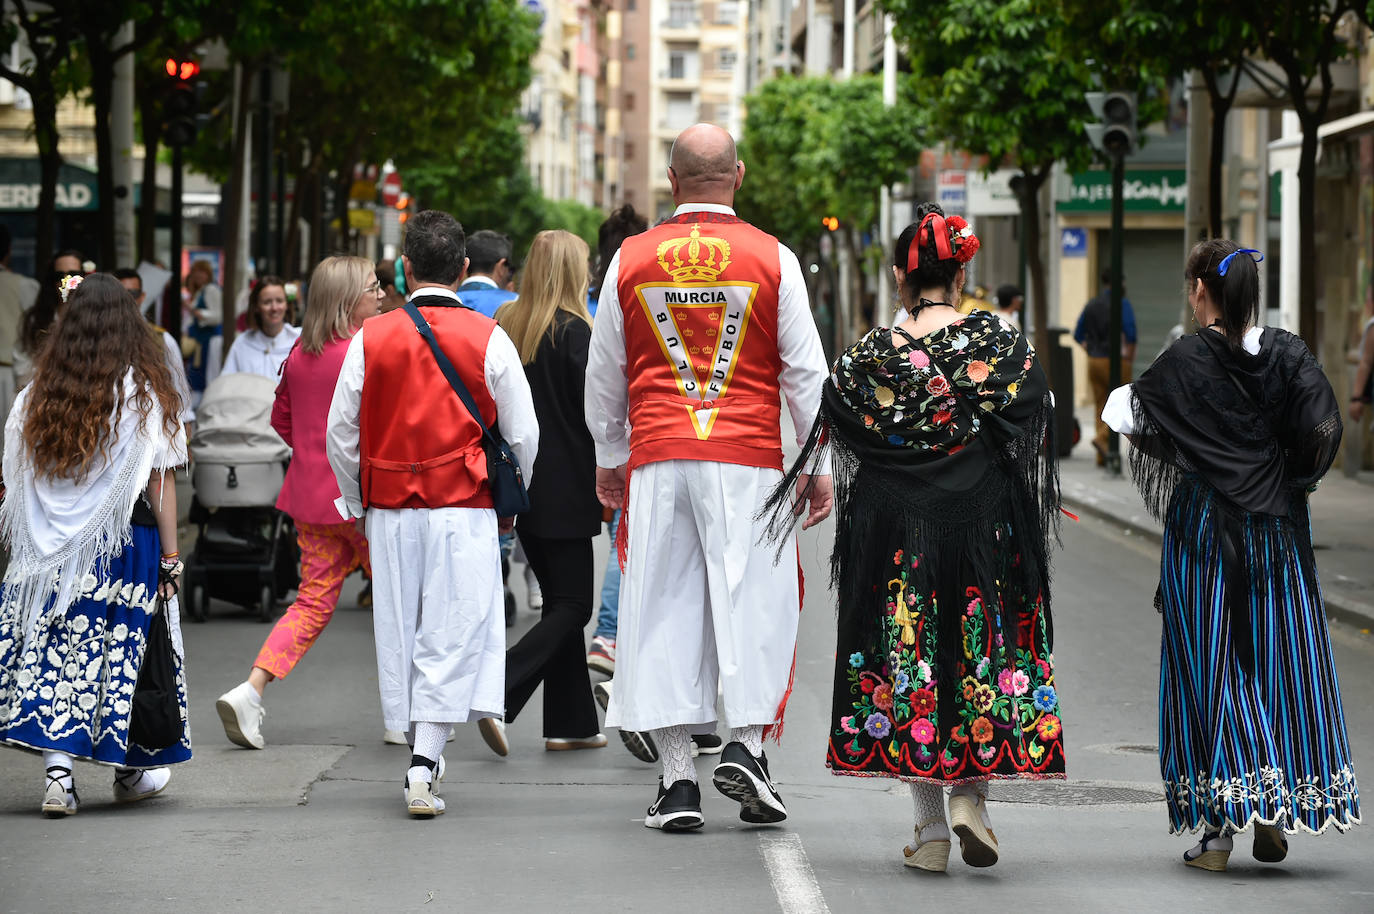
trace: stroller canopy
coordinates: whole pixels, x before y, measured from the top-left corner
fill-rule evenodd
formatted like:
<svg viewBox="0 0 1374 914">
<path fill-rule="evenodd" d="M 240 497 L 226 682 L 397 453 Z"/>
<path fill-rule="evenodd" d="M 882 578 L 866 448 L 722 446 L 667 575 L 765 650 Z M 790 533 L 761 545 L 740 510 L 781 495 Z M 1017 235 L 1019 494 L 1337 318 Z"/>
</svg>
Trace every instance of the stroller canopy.
<svg viewBox="0 0 1374 914">
<path fill-rule="evenodd" d="M 196 460 L 217 463 L 248 463 L 281 461 L 289 457 L 290 449 L 270 425 L 276 387 L 274 380 L 249 372 L 238 372 L 220 376 L 208 385 L 197 411 L 196 428 L 190 440 L 190 450 Z"/>
</svg>

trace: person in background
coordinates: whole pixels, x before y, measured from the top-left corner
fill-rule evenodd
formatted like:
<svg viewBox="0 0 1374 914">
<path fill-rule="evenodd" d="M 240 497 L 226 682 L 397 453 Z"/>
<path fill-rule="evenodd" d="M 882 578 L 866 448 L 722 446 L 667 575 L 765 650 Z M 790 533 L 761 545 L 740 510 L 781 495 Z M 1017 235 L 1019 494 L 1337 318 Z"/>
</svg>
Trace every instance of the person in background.
<svg viewBox="0 0 1374 914">
<path fill-rule="evenodd" d="M 1019 287 L 1009 284 L 1004 284 L 998 288 L 995 296 L 996 312 L 1010 326 L 1018 330 L 1022 329 L 1021 313 L 1024 305 L 1024 296 L 1022 291 Z"/>
<path fill-rule="evenodd" d="M 180 348 L 175 339 L 164 329 L 150 323 L 149 326 L 158 334 L 166 352 L 169 371 L 181 400 L 182 408 L 179 417 L 186 429 L 188 439 L 191 433 L 191 425 L 195 419 L 195 413 L 191 405 L 191 396 Z M 113 275 L 134 298 L 142 315 L 145 296 L 140 275 L 136 270 L 129 268 L 121 268 L 114 271 Z"/>
<path fill-rule="evenodd" d="M 992 304 L 988 300 L 988 291 L 986 287 L 980 284 L 970 289 L 964 287 L 957 310 L 963 315 L 967 315 L 976 309 L 990 312 L 995 310 Z"/>
<path fill-rule="evenodd" d="M 15 351 L 18 346 L 24 315 L 36 302 L 41 287 L 36 280 L 12 271 L 9 267 L 12 240 L 9 228 L 0 224 L 0 427 L 8 415 L 18 390 L 14 367 Z"/>
<path fill-rule="evenodd" d="M 616 550 L 611 548 L 604 569 L 596 626 L 586 660 L 588 667 L 609 677 L 614 676 L 615 648 L 621 573 Z M 601 225 L 598 232 L 597 264 L 588 296 L 590 314 L 595 317 L 596 303 L 609 265 L 625 238 L 642 233 L 648 229 L 647 221 L 628 203 L 613 212 Z M 617 508 L 611 514 L 607 529 L 613 544 L 621 513 Z M 635 753 L 649 763 L 658 759 L 655 750 Z M 644 739 L 651 739 L 647 733 Z"/>
<path fill-rule="evenodd" d="M 1374 295 L 1366 300 L 1364 316 L 1365 320 L 1361 330 L 1357 365 L 1354 375 L 1349 413 L 1351 421 L 1356 424 L 1357 430 L 1367 408 L 1374 400 Z"/>
<path fill-rule="evenodd" d="M 186 720 L 186 690 L 176 593 L 182 570 L 177 543 L 177 499 L 169 471 L 186 462 L 186 438 L 178 416 L 181 406 L 160 342 L 153 336 L 129 293 L 109 274 L 65 280 L 70 297 L 64 315 L 36 353 L 33 382 L 19 393 L 5 429 L 3 476 L 8 488 L 0 505 L 0 522 L 11 557 L 0 598 L 0 742 L 42 753 L 46 771 L 41 812 L 56 819 L 77 813 L 79 800 L 73 776 L 74 757 L 114 767 L 113 794 L 117 804 L 143 800 L 161 793 L 170 781 L 168 766 L 192 758 Z M 133 738 L 134 697 L 155 613 L 166 613 L 180 732 L 166 748 L 145 748 Z"/>
<path fill-rule="evenodd" d="M 482 430 L 446 378 L 413 317 L 417 314 L 431 329 L 436 347 L 448 357 L 488 427 L 498 427 L 531 483 L 540 430 L 519 353 L 498 324 L 464 306 L 455 293 L 467 269 L 463 228 L 450 214 L 431 210 L 416 214 L 407 223 L 402 260 L 410 307 L 374 318 L 351 340 L 329 410 L 325 450 L 339 486 L 341 515 L 365 518 L 375 584 L 373 617 L 381 701 L 386 729 L 412 731 L 413 749 L 404 784 L 407 813 L 414 818 L 442 814 L 445 804 L 434 792 L 443 745 L 454 723 L 494 720 L 504 714 L 505 645 L 498 531 L 512 529 L 514 518 L 497 518 L 489 485 Z"/>
<path fill-rule="evenodd" d="M 397 288 L 396 275 L 396 264 L 394 259 L 385 259 L 377 262 L 375 272 L 384 294 L 379 313 L 387 313 L 403 306 L 405 302 L 405 295 Z"/>
<path fill-rule="evenodd" d="M 1282 862 L 1289 851 L 1285 834 L 1346 831 L 1360 822 L 1359 796 L 1312 541 L 1309 496 L 1336 458 L 1343 431 L 1338 399 L 1321 367 L 1299 336 L 1259 325 L 1259 252 L 1222 238 L 1195 244 L 1185 263 L 1188 302 L 1198 327 L 1158 357 L 1136 382 L 1113 390 L 1103 416 L 1114 430 L 1131 438 L 1130 470 L 1150 514 L 1163 524 L 1160 583 L 1154 600 L 1163 617 L 1159 688 L 1159 758 L 1171 833 L 1203 832 L 1201 840 L 1182 855 L 1187 866 L 1214 872 L 1226 871 L 1236 834 L 1253 830 L 1252 857 L 1261 862 Z"/>
<path fill-rule="evenodd" d="M 248 330 L 235 338 L 220 373 L 250 372 L 275 380 L 279 377 L 282 364 L 301 334 L 301 330 L 288 322 L 288 304 L 285 281 L 278 277 L 269 275 L 260 278 L 249 295 L 247 314 Z M 374 278 L 368 296 L 378 298 L 379 285 Z"/>
<path fill-rule="evenodd" d="M 194 405 L 198 405 L 207 383 L 219 374 L 219 359 L 211 343 L 217 336 L 222 340 L 223 305 L 222 291 L 213 281 L 213 266 L 208 260 L 195 260 L 190 266 L 185 281 L 186 295 L 182 304 L 185 323 L 182 339 L 182 349 L 185 357 L 188 381 L 191 387 Z"/>
<path fill-rule="evenodd" d="M 494 317 L 498 308 L 516 297 L 516 293 L 505 288 L 516 271 L 511 263 L 512 247 L 510 238 L 503 234 L 489 230 L 480 230 L 472 234 L 467 241 L 468 256 L 470 262 L 468 276 L 457 292 L 462 303 L 485 316 Z"/>
<path fill-rule="evenodd" d="M 567 231 L 543 231 L 534 238 L 526 261 L 522 295 L 500 308 L 496 318 L 520 352 L 540 429 L 540 444 L 529 492 L 530 509 L 517 518 L 516 532 L 544 594 L 541 619 L 507 653 L 505 723 L 512 723 L 541 683 L 543 687 L 543 731 L 546 751 L 603 748 L 608 742 L 600 730 L 584 655 L 583 629 L 591 617 L 593 590 L 592 538 L 600 531 L 601 507 L 595 492 L 595 449 L 583 415 L 583 391 L 591 321 L 585 307 L 588 245 Z"/>
<path fill-rule="evenodd" d="M 301 579 L 297 599 L 277 622 L 258 653 L 247 680 L 219 697 L 215 705 L 229 741 L 246 748 L 263 749 L 263 693 L 267 683 L 286 676 L 304 657 L 333 616 L 344 579 L 356 568 L 369 568 L 368 544 L 357 524 L 343 517 L 334 503 L 341 495 L 325 454 L 326 419 L 350 339 L 376 313 L 383 297 L 371 262 L 360 257 L 340 256 L 326 258 L 314 269 L 309 286 L 309 302 L 299 344 L 285 360 L 273 408 L 272 426 L 292 449 L 292 457 L 276 506 L 294 520 L 301 556 Z"/>
<path fill-rule="evenodd" d="M 43 340 L 65 306 L 60 289 L 61 284 L 68 276 L 84 276 L 84 259 L 78 251 L 68 250 L 56 255 L 50 263 L 33 304 L 24 314 L 14 355 L 14 368 L 16 388 L 21 389 L 29 382 L 35 361 Z"/>
<path fill-rule="evenodd" d="M 488 317 L 494 317 L 498 308 L 516 297 L 517 293 L 509 287 L 514 280 L 515 269 L 511 263 L 512 245 L 509 236 L 490 230 L 478 230 L 467 239 L 469 266 L 468 276 L 458 290 L 460 301 L 468 307 Z M 523 553 L 513 534 L 503 534 L 502 539 L 503 581 L 509 577 L 509 566 L 512 559 L 525 565 L 524 579 L 527 591 L 527 604 L 532 611 L 542 608 L 542 595 L 539 582 L 532 568 L 524 559 Z M 514 623 L 513 615 L 508 614 L 506 621 L 508 626 Z M 514 606 L 513 597 L 507 605 Z"/>
<path fill-rule="evenodd" d="M 1110 392 L 1110 362 L 1111 350 L 1114 345 L 1121 345 L 1121 382 L 1129 382 L 1132 376 L 1131 368 L 1137 346 L 1137 333 L 1134 313 L 1130 301 L 1125 296 L 1125 279 L 1122 277 L 1122 313 L 1121 340 L 1114 342 L 1109 339 L 1109 326 L 1111 302 L 1110 269 L 1104 269 L 1101 274 L 1102 291 L 1086 303 L 1078 319 L 1073 335 L 1074 340 L 1084 347 L 1088 357 L 1088 374 L 1095 405 L 1096 433 L 1092 441 L 1098 467 L 1105 465 L 1110 435 L 1108 424 L 1101 418 Z"/>
</svg>

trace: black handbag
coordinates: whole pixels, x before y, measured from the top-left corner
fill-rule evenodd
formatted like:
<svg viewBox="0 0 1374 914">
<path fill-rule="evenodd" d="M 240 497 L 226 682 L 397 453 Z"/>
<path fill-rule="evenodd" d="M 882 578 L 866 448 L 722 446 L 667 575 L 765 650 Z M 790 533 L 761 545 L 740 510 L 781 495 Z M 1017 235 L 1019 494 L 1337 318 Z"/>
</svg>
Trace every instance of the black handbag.
<svg viewBox="0 0 1374 914">
<path fill-rule="evenodd" d="M 488 481 L 494 508 L 499 518 L 513 517 L 530 509 L 530 503 L 521 468 L 514 452 L 506 441 L 486 425 L 470 393 L 462 381 L 452 363 L 439 346 L 430 326 L 414 304 L 407 301 L 404 308 L 417 330 L 426 341 L 440 369 L 483 433 L 483 446 L 487 459 Z"/>
<path fill-rule="evenodd" d="M 159 597 L 149 630 L 133 696 L 129 733 L 130 742 L 151 750 L 165 749 L 179 742 L 183 731 L 168 618 L 168 602 Z"/>
</svg>

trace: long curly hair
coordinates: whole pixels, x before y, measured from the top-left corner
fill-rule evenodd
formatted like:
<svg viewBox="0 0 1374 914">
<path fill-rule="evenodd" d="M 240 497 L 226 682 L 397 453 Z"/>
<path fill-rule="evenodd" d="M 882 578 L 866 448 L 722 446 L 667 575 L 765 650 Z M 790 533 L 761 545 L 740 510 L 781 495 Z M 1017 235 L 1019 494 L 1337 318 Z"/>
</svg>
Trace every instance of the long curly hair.
<svg viewBox="0 0 1374 914">
<path fill-rule="evenodd" d="M 129 400 L 146 420 L 155 402 L 162 408 L 163 430 L 170 438 L 178 429 L 181 404 L 166 361 L 166 350 L 155 329 L 142 318 L 132 295 L 111 275 L 99 273 L 88 276 L 71 295 L 63 316 L 56 322 L 37 355 L 22 436 L 38 476 L 82 480 L 101 460 L 108 459 L 113 427 L 117 427 L 126 404 L 123 394 L 125 376 L 132 368 L 135 392 Z"/>
</svg>

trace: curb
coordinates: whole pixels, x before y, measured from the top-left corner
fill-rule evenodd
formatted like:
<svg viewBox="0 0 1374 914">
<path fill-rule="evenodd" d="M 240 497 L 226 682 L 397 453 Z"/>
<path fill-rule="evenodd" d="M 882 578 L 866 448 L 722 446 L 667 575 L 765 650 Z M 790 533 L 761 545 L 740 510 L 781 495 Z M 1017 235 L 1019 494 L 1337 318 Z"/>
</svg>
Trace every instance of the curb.
<svg viewBox="0 0 1374 914">
<path fill-rule="evenodd" d="M 1374 607 L 1359 601 L 1332 594 L 1323 589 L 1324 606 L 1328 617 L 1368 634 L 1374 627 Z M 1062 502 L 1079 513 L 1085 514 L 1157 543 L 1163 542 L 1159 531 L 1149 526 L 1121 518 L 1111 512 L 1091 503 L 1065 497 Z"/>
</svg>

